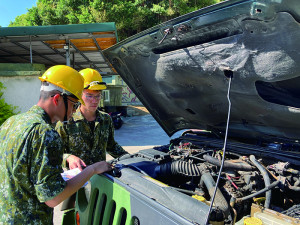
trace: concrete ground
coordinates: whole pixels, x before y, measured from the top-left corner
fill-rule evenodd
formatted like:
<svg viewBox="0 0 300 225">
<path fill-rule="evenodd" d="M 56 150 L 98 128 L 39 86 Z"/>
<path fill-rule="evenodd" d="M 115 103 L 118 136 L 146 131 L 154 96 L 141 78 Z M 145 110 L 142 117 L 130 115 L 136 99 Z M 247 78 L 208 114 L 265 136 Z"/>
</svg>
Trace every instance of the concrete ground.
<svg viewBox="0 0 300 225">
<path fill-rule="evenodd" d="M 159 125 L 150 114 L 146 114 L 142 115 L 122 118 L 124 122 L 123 126 L 119 129 L 115 131 L 115 140 L 127 151 L 132 154 L 140 150 L 150 148 L 154 146 L 158 146 L 168 144 L 171 138 L 179 137 L 182 132 L 179 132 L 175 134 L 170 138 Z M 54 225 L 60 225 L 62 220 L 62 213 L 60 210 L 60 206 L 56 206 L 54 210 Z M 107 155 L 107 160 L 112 159 L 111 156 Z"/>
</svg>

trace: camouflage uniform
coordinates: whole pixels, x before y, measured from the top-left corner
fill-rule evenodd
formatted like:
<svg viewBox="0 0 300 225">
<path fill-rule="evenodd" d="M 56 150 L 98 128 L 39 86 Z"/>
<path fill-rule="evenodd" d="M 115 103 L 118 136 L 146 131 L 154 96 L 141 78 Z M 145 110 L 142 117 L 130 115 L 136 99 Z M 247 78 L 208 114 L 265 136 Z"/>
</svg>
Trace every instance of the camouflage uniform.
<svg viewBox="0 0 300 225">
<path fill-rule="evenodd" d="M 0 201 L 0 224 L 53 224 L 53 209 L 47 206 L 44 202 L 52 199 L 64 190 L 66 183 L 61 176 L 62 169 L 61 166 L 63 153 L 62 142 L 60 137 L 51 124 L 50 118 L 43 109 L 38 106 L 33 106 L 28 112 L 11 117 L 0 127 Z"/>
<path fill-rule="evenodd" d="M 114 129 L 111 117 L 106 113 L 99 110 L 96 111 L 96 118 L 94 122 L 94 127 L 92 126 L 93 130 L 91 129 L 90 122 L 85 119 L 81 112 L 79 107 L 76 112 L 73 114 L 73 118 L 64 126 L 61 122 L 57 122 L 56 129 L 61 136 L 65 145 L 64 164 L 66 167 L 66 160 L 71 154 L 81 158 L 88 166 L 96 162 L 106 160 L 106 152 L 115 158 L 127 153 L 114 139 Z"/>
</svg>

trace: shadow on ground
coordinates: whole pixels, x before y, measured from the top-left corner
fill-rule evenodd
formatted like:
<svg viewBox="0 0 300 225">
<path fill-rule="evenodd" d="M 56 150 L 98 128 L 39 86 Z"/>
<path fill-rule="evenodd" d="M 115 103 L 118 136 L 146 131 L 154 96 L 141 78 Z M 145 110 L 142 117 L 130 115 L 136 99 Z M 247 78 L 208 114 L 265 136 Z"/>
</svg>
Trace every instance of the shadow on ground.
<svg viewBox="0 0 300 225">
<path fill-rule="evenodd" d="M 136 116 L 128 117 L 122 117 L 124 122 L 123 126 L 119 129 L 115 131 L 115 140 L 122 146 L 133 146 L 164 145 L 168 144 L 172 137 L 173 138 L 180 136 L 181 132 L 180 131 L 176 133 L 170 138 L 160 126 L 150 113 L 145 115 Z"/>
</svg>

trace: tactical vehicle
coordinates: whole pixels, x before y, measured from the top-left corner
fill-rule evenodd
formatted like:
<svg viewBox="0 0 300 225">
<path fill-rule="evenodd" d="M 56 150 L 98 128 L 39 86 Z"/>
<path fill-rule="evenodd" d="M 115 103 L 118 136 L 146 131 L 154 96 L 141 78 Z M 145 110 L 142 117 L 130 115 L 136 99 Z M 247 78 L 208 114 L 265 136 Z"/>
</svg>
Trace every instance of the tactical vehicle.
<svg viewBox="0 0 300 225">
<path fill-rule="evenodd" d="M 105 56 L 164 130 L 170 137 L 177 131 L 184 130 L 180 137 L 172 139 L 166 145 L 144 150 L 113 160 L 116 169 L 111 173 L 92 177 L 90 188 L 81 189 L 77 194 L 75 210 L 70 213 L 70 218 L 76 218 L 78 224 L 162 225 L 185 224 L 300 224 L 300 219 L 300 93 L 300 0 L 229 0 L 188 14 L 169 21 L 142 32 L 123 41 L 104 51 Z"/>
</svg>

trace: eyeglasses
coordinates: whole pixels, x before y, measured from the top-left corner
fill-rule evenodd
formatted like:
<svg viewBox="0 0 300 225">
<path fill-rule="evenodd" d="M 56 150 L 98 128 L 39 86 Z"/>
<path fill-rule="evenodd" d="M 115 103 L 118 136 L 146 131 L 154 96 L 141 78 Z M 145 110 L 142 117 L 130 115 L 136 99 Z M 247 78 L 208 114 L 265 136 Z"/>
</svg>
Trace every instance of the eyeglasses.
<svg viewBox="0 0 300 225">
<path fill-rule="evenodd" d="M 80 102 L 78 101 L 74 101 L 71 99 L 67 97 L 67 101 L 68 100 L 73 103 L 73 110 L 75 110 L 80 106 Z M 64 97 L 67 95 L 59 94 L 60 96 L 64 96 Z M 51 97 L 53 97 L 57 94 L 53 94 L 55 95 L 51 95 Z"/>
<path fill-rule="evenodd" d="M 87 88 L 92 87 L 96 85 L 106 85 L 106 82 L 93 81 L 83 89 L 89 89 Z"/>
<path fill-rule="evenodd" d="M 102 96 L 102 94 L 96 95 L 88 95 L 84 94 L 84 96 L 85 96 L 87 100 L 91 101 L 92 99 L 99 100 L 100 100 L 100 99 Z"/>
<path fill-rule="evenodd" d="M 78 102 L 71 100 L 71 99 L 67 97 L 68 100 L 73 103 L 73 110 L 75 110 L 80 106 L 80 102 L 76 101 Z"/>
</svg>

